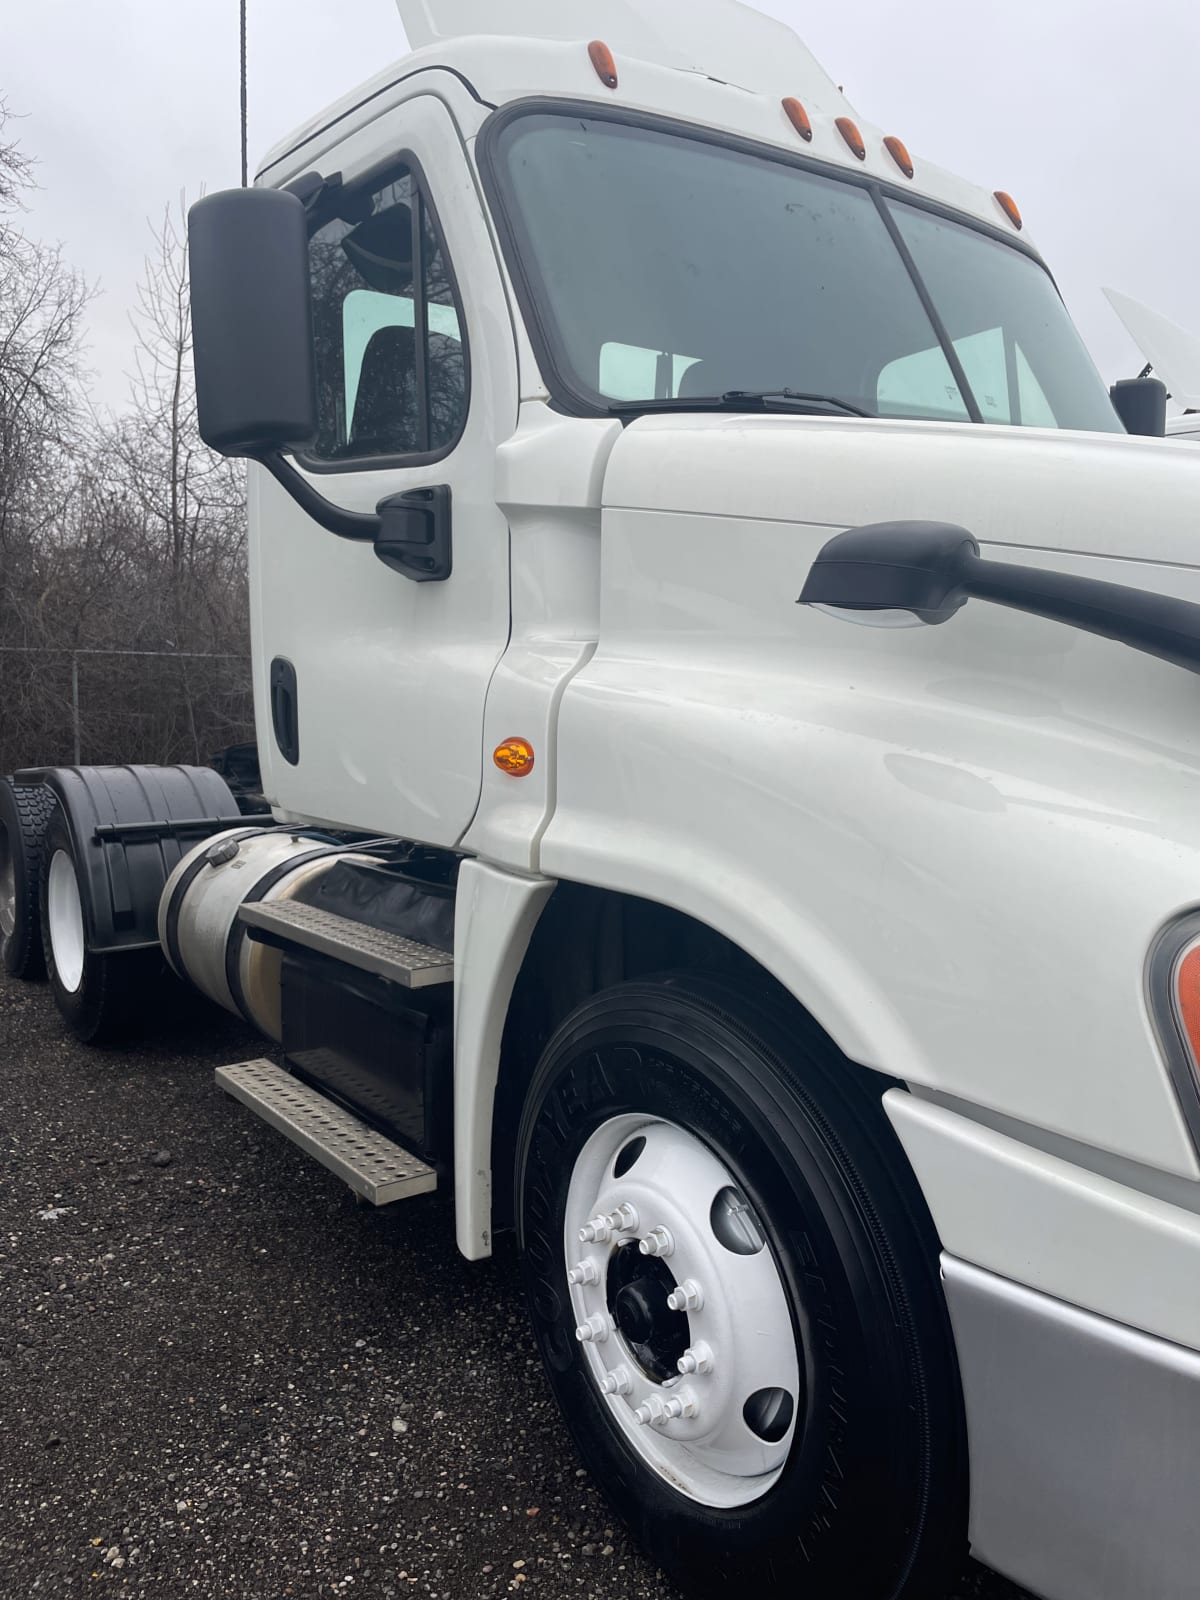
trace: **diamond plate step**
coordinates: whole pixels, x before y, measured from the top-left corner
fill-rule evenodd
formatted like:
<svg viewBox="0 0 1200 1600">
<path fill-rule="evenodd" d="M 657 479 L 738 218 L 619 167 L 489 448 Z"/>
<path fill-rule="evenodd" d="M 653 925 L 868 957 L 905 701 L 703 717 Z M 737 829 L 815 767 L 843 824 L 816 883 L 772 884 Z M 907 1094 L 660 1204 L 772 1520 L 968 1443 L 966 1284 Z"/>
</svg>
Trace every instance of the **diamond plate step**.
<svg viewBox="0 0 1200 1600">
<path fill-rule="evenodd" d="M 239 911 L 240 919 L 250 928 L 274 940 L 308 948 L 410 988 L 419 988 L 453 981 L 453 958 L 444 951 L 318 908 L 293 901 L 244 904 Z"/>
<path fill-rule="evenodd" d="M 217 1085 L 347 1183 L 350 1188 L 370 1204 L 380 1206 L 437 1188 L 435 1170 L 269 1060 L 255 1059 L 217 1068 L 214 1075 Z"/>
</svg>

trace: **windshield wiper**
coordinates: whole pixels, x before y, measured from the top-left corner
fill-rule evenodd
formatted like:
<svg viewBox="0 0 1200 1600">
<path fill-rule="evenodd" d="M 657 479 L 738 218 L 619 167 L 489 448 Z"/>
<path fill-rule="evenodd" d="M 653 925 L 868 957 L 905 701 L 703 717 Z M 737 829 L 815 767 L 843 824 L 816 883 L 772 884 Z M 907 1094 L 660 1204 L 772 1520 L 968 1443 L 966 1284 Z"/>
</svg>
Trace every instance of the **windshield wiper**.
<svg viewBox="0 0 1200 1600">
<path fill-rule="evenodd" d="M 723 394 L 621 401 L 610 404 L 608 410 L 615 415 L 659 411 L 767 411 L 776 407 L 805 414 L 833 414 L 870 417 L 878 414 L 838 397 L 784 388 L 770 391 L 729 390 Z"/>
</svg>

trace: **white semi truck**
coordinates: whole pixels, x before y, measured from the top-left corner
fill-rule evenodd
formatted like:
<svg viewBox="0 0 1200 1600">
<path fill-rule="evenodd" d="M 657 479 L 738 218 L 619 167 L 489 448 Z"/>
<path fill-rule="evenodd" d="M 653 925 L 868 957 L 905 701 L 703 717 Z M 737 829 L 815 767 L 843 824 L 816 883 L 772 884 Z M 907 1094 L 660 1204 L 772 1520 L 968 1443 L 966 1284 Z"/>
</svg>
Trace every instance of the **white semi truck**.
<svg viewBox="0 0 1200 1600">
<path fill-rule="evenodd" d="M 61 1013 L 85 1039 L 136 1015 L 163 964 L 276 1041 L 280 1056 L 223 1067 L 219 1084 L 379 1204 L 445 1186 L 467 1258 L 516 1228 L 535 1344 L 585 1463 L 652 1555 L 691 1594 L 879 1599 L 942 1595 L 964 1547 L 1049 1600 L 1169 1600 L 1200 1579 L 1200 453 L 1163 443 L 1157 383 L 1103 387 L 1010 197 L 951 177 L 860 116 L 788 29 L 729 0 L 399 0 L 413 52 L 274 148 L 251 189 L 211 195 L 192 209 L 191 244 L 198 399 L 208 443 L 249 459 L 251 606 L 264 814 L 244 816 L 218 774 L 197 768 L 30 768 L 1 789 L 4 957 L 14 973 L 46 963 Z"/>
</svg>

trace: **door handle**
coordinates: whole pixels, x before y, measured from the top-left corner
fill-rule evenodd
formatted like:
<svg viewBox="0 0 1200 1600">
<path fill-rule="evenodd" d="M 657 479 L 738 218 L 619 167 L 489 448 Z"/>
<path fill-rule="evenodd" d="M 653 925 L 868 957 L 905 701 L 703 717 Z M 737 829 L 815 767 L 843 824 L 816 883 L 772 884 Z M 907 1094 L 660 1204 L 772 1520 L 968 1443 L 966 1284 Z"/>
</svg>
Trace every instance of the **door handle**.
<svg viewBox="0 0 1200 1600">
<path fill-rule="evenodd" d="M 375 553 L 384 564 L 415 582 L 440 582 L 449 578 L 452 570 L 451 517 L 451 488 L 445 484 L 403 492 L 380 501 L 375 509 L 381 525 L 374 543 Z"/>
<path fill-rule="evenodd" d="M 274 658 L 270 670 L 270 699 L 273 730 L 278 748 L 286 761 L 295 767 L 299 761 L 298 698 L 296 671 L 293 664 L 283 658 Z"/>
</svg>

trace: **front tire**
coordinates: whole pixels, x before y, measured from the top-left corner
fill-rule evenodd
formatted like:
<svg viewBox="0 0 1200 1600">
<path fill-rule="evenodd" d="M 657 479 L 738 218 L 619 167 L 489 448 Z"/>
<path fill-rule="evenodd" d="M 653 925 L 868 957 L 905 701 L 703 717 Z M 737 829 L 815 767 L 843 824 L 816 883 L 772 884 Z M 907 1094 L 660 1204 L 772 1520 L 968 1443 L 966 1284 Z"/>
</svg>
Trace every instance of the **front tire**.
<svg viewBox="0 0 1200 1600">
<path fill-rule="evenodd" d="M 937 1273 L 938 1244 L 922 1199 L 879 1105 L 882 1083 L 852 1065 L 794 1008 L 736 987 L 682 977 L 622 986 L 591 999 L 563 1024 L 536 1069 L 523 1110 L 516 1151 L 518 1236 L 532 1321 L 551 1385 L 591 1473 L 658 1563 L 691 1595 L 930 1597 L 945 1593 L 965 1545 L 965 1474 L 956 1362 Z"/>
<path fill-rule="evenodd" d="M 18 785 L 9 777 L 0 782 L 0 959 L 7 974 L 22 979 L 39 979 L 45 976 L 38 899 L 40 857 L 45 829 L 55 803 L 53 793 L 43 785 Z"/>
<path fill-rule="evenodd" d="M 47 974 L 59 1013 L 80 1042 L 100 1044 L 125 1036 L 146 1006 L 163 969 L 160 952 L 140 950 L 100 953 L 89 949 L 75 846 L 62 806 L 55 804 L 46 830 L 40 870 L 40 909 Z"/>
</svg>

